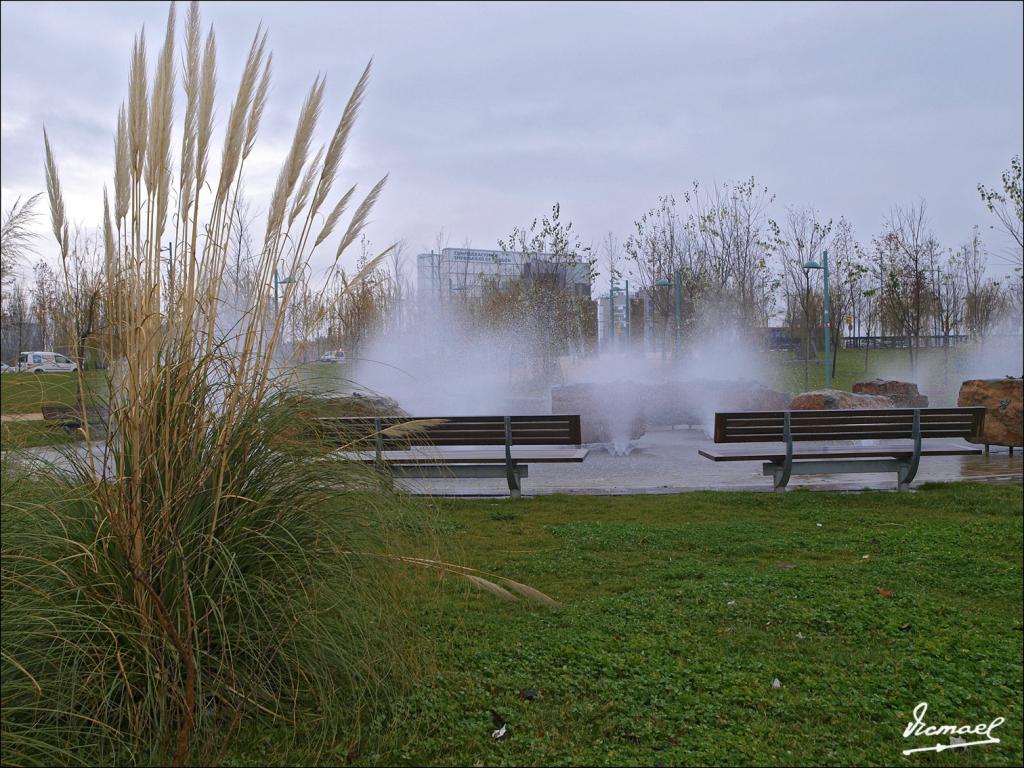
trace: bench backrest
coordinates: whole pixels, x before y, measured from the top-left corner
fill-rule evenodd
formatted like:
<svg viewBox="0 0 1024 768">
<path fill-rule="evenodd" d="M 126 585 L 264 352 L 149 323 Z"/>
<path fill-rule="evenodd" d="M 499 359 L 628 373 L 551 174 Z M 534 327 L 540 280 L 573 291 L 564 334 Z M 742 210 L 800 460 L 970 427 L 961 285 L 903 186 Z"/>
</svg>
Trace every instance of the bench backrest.
<svg viewBox="0 0 1024 768">
<path fill-rule="evenodd" d="M 789 411 L 792 441 L 814 441 L 888 439 L 913 439 L 914 411 L 919 410 L 921 438 L 970 438 L 980 433 L 985 412 L 984 407 L 961 407 L 957 408 L 909 408 L 830 410 L 801 410 Z M 714 438 L 715 443 L 780 442 L 785 441 L 784 430 L 785 411 L 760 411 L 756 412 L 716 412 Z"/>
<path fill-rule="evenodd" d="M 581 445 L 580 415 L 539 415 L 535 416 L 379 417 L 324 417 L 317 420 L 331 441 L 356 448 L 363 447 L 377 447 L 381 450 L 401 450 L 413 445 L 456 446 L 506 446 L 506 417 L 509 429 L 508 445 Z M 411 422 L 427 422 L 444 419 L 439 424 L 411 425 L 412 431 L 400 429 Z"/>
</svg>

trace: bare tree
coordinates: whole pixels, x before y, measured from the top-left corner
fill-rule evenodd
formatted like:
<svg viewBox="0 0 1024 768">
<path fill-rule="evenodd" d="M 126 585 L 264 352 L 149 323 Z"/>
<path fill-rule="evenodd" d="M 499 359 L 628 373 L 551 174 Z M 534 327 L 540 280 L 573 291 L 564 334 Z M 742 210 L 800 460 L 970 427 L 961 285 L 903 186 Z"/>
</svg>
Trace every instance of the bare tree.
<svg viewBox="0 0 1024 768">
<path fill-rule="evenodd" d="M 927 319 L 928 267 L 934 262 L 939 246 L 929 228 L 926 205 L 924 200 L 907 208 L 895 207 L 884 224 L 883 249 L 875 249 L 879 257 L 888 256 L 883 283 L 883 298 L 887 316 L 901 334 L 905 335 L 912 372 L 916 372 L 917 356 L 922 328 Z"/>
<path fill-rule="evenodd" d="M 57 300 L 54 304 L 53 313 L 58 330 L 55 335 L 83 369 L 89 364 L 89 342 L 103 325 L 104 285 L 101 258 L 96 240 L 84 235 L 80 227 L 75 232 L 63 271 L 63 284 L 56 284 Z M 94 364 L 99 362 L 94 354 Z"/>
<path fill-rule="evenodd" d="M 999 311 L 1002 305 L 1003 293 L 999 282 L 986 276 L 987 259 L 979 236 L 976 229 L 971 240 L 962 250 L 959 264 L 964 276 L 964 321 L 969 334 L 978 339 L 984 339 L 997 323 Z"/>
<path fill-rule="evenodd" d="M 769 220 L 774 250 L 781 262 L 781 284 L 785 300 L 788 323 L 792 335 L 799 324 L 802 330 L 805 388 L 809 387 L 809 360 L 817 351 L 817 340 L 821 327 L 823 292 L 821 286 L 821 274 L 816 270 L 805 269 L 805 263 L 811 260 L 819 261 L 832 225 L 831 220 L 822 222 L 814 208 L 788 208 L 785 224 L 779 225 L 775 220 Z"/>
<path fill-rule="evenodd" d="M 944 382 L 948 382 L 949 368 L 950 335 L 959 334 L 964 318 L 965 292 L 965 277 L 963 264 L 967 260 L 971 245 L 963 244 L 957 252 L 950 251 L 945 264 L 939 267 L 933 285 L 934 313 L 937 319 L 938 328 L 943 338 Z"/>
<path fill-rule="evenodd" d="M 596 259 L 591 256 L 591 247 L 583 245 L 571 222 L 561 219 L 560 204 L 554 203 L 550 214 L 534 220 L 529 227 L 515 227 L 508 238 L 499 240 L 499 247 L 504 254 L 516 254 L 522 264 L 521 278 L 507 288 L 489 291 L 486 313 L 493 320 L 516 323 L 527 330 L 528 347 L 525 351 L 538 377 L 548 377 L 553 371 L 557 357 L 567 352 L 576 353 L 584 347 L 589 331 L 587 322 L 589 297 L 576 295 L 575 286 L 578 281 L 592 282 L 596 269 Z"/>
<path fill-rule="evenodd" d="M 830 289 L 830 311 L 829 332 L 832 349 L 837 352 L 842 342 L 844 325 L 852 330 L 861 288 L 861 279 L 867 272 L 863 250 L 855 238 L 851 224 L 842 216 L 836 225 L 829 247 Z M 838 355 L 834 353 L 831 360 L 832 376 L 836 374 Z"/>
<path fill-rule="evenodd" d="M 1022 166 L 1021 155 L 1011 158 L 1010 168 L 1002 173 L 1002 190 L 991 189 L 982 184 L 977 185 L 978 192 L 990 211 L 995 214 L 1003 231 L 1012 243 L 1007 259 L 1011 264 L 1019 269 L 1024 265 L 1024 182 L 1022 182 Z"/>
<path fill-rule="evenodd" d="M 2 323 L 0 323 L 0 337 L 2 337 L 2 356 L 4 360 L 16 361 L 21 352 L 36 346 L 34 330 L 35 326 L 31 319 L 31 308 L 29 298 L 25 290 L 21 285 L 14 283 L 6 294 L 6 299 L 2 312 Z"/>
<path fill-rule="evenodd" d="M 766 325 L 774 307 L 774 287 L 769 261 L 771 247 L 765 211 L 775 198 L 752 177 L 745 181 L 702 190 L 696 181 L 683 197 L 690 211 L 685 227 L 687 235 L 682 242 L 687 251 L 683 253 L 684 272 L 690 272 L 689 281 L 696 289 L 693 299 L 695 306 L 703 305 L 702 310 L 716 308 L 716 312 L 700 312 L 720 322 L 723 310 L 727 317 L 744 328 Z"/>
<path fill-rule="evenodd" d="M 659 197 L 658 204 L 634 223 L 635 231 L 625 242 L 624 247 L 627 256 L 635 266 L 640 285 L 650 297 L 651 327 L 656 341 L 661 340 L 662 358 L 666 357 L 676 309 L 675 305 L 674 284 L 677 272 L 681 273 L 685 266 L 683 260 L 685 231 L 677 213 L 675 198 L 669 194 Z M 609 257 L 609 270 L 613 280 L 618 278 L 617 265 L 613 265 Z M 694 275 L 698 270 L 686 270 L 687 275 Z M 696 292 L 695 287 L 691 285 L 690 296 Z"/>
<path fill-rule="evenodd" d="M 686 218 L 677 210 L 675 197 L 668 195 L 660 197 L 658 204 L 635 222 L 635 231 L 625 243 L 626 253 L 636 266 L 641 285 L 652 297 L 655 327 L 665 339 L 677 307 L 672 283 L 678 280 L 684 294 L 679 308 L 685 335 L 697 334 L 726 325 L 746 331 L 766 325 L 773 312 L 777 286 L 769 264 L 771 252 L 766 216 L 767 206 L 775 199 L 752 179 L 705 189 L 696 181 L 682 195 Z"/>
</svg>

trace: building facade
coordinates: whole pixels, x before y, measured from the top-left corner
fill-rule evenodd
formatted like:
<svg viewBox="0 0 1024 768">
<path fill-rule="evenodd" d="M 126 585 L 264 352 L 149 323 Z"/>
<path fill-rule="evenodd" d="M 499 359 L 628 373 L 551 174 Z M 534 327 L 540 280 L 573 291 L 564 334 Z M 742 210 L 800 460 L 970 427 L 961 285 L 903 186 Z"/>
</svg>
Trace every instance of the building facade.
<svg viewBox="0 0 1024 768">
<path fill-rule="evenodd" d="M 504 290 L 519 282 L 551 281 L 572 290 L 577 297 L 590 299 L 591 287 L 587 265 L 561 264 L 544 255 L 532 257 L 522 253 L 479 249 L 447 248 L 438 253 L 418 254 L 417 259 L 417 294 L 420 305 L 429 305 L 451 301 L 460 298 L 481 298 L 487 290 Z"/>
</svg>

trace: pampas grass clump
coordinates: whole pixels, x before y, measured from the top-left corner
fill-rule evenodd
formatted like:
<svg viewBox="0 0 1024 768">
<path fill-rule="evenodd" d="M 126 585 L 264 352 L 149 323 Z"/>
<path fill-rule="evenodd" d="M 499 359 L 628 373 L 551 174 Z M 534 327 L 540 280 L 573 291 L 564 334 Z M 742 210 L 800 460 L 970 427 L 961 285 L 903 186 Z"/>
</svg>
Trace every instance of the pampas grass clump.
<svg viewBox="0 0 1024 768">
<path fill-rule="evenodd" d="M 364 713 L 400 688 L 408 673 L 407 628 L 397 600 L 407 573 L 388 529 L 397 498 L 383 493 L 361 467 L 323 459 L 324 447 L 288 436 L 309 433 L 285 392 L 281 358 L 283 323 L 296 284 L 286 284 L 278 306 L 262 288 L 232 308 L 226 293 L 228 241 L 245 171 L 267 107 L 272 68 L 265 31 L 257 31 L 243 66 L 237 91 L 224 117 L 224 135 L 214 168 L 217 39 L 202 29 L 196 3 L 188 9 L 181 57 L 175 55 L 176 11 L 173 5 L 152 72 L 145 38 L 137 36 L 130 56 L 128 98 L 116 117 L 112 201 L 104 190 L 104 329 L 92 340 L 109 363 L 109 422 L 101 451 L 69 452 L 66 466 L 21 481 L 4 477 L 3 512 L 2 760 L 3 764 L 216 762 L 236 729 L 263 718 L 314 733 L 313 753 L 357 737 Z M 286 275 L 304 275 L 314 252 L 336 237 L 331 271 L 365 227 L 384 178 L 356 205 L 346 228 L 338 228 L 356 193 L 335 194 L 335 183 L 370 74 L 366 67 L 323 148 L 312 150 L 325 99 L 325 79 L 317 77 L 306 95 L 272 195 L 252 285 L 267 286 L 278 268 Z M 44 132 L 46 178 L 53 232 L 64 261 L 69 257 L 69 225 L 54 148 Z M 171 147 L 175 112 L 183 114 L 181 147 Z M 95 442 L 84 419 L 85 441 Z M 179 73 L 185 101 L 177 99 Z"/>
</svg>

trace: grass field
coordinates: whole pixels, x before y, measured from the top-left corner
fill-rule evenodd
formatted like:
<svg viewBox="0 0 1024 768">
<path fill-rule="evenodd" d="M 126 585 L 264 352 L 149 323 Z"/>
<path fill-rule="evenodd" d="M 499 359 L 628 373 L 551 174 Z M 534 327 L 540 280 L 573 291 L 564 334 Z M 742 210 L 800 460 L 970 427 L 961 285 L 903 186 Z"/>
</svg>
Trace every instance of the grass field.
<svg viewBox="0 0 1024 768">
<path fill-rule="evenodd" d="M 3 375 L 0 379 L 0 412 L 5 415 L 22 414 L 39 414 L 43 405 L 61 405 L 74 406 L 78 403 L 77 375 L 69 373 L 48 373 L 42 374 L 19 373 Z M 0 430 L 0 446 L 5 449 L 67 444 L 73 439 L 58 426 L 40 421 L 4 421 Z M 91 402 L 104 396 L 105 380 L 103 372 L 89 371 L 85 375 L 87 401 Z"/>
<path fill-rule="evenodd" d="M 508 602 L 450 581 L 419 599 L 418 624 L 434 644 L 434 657 L 417 689 L 383 730 L 392 733 L 392 747 L 370 754 L 345 743 L 323 761 L 394 764 L 531 765 L 815 764 L 1020 765 L 1022 760 L 1022 504 L 1020 487 L 953 484 L 923 487 L 918 493 L 696 493 L 676 496 L 584 497 L 553 496 L 515 502 L 486 500 L 438 502 L 436 528 L 444 546 L 463 562 L 525 582 L 560 601 L 561 610 Z M 901 738 L 915 704 L 928 702 L 928 724 L 977 723 L 1004 717 L 999 744 L 904 758 L 901 749 L 933 745 L 936 738 Z M 282 733 L 263 729 L 232 754 L 231 764 L 303 763 L 303 753 L 282 749 Z M 508 724 L 505 740 L 492 740 L 492 711 Z"/>
<path fill-rule="evenodd" d="M 948 349 L 921 349 L 916 373 L 911 372 L 906 350 L 870 350 L 865 361 L 864 351 L 840 349 L 838 353 L 833 388 L 850 390 L 855 382 L 881 377 L 918 382 L 922 392 L 930 396 L 932 406 L 955 406 L 960 383 L 971 376 L 977 350 L 967 345 Z M 74 405 L 77 397 L 75 377 L 71 374 L 11 374 L 0 377 L 0 410 L 5 414 L 38 413 L 42 403 Z M 763 384 L 793 393 L 824 387 L 824 364 L 820 361 L 811 361 L 808 367 L 808 387 L 804 381 L 804 364 L 789 352 L 764 353 L 763 365 L 768 371 Z M 2 447 L 27 447 L 63 443 L 69 440 L 62 430 L 37 422 L 3 423 Z M 352 390 L 355 386 L 345 378 L 353 374 L 350 367 L 312 364 L 300 367 L 302 385 L 311 391 L 336 394 Z M 90 371 L 87 375 L 88 398 L 97 398 L 105 384 L 103 374 Z M 1005 373 L 1020 375 L 1009 354 Z"/>
<path fill-rule="evenodd" d="M 976 377 L 978 348 L 966 345 L 946 349 L 920 349 L 915 371 L 911 370 L 907 350 L 891 349 L 869 350 L 866 358 L 863 350 L 838 349 L 833 388 L 850 391 L 854 383 L 875 378 L 894 379 L 916 382 L 923 394 L 929 394 L 932 406 L 955 406 L 960 384 L 966 379 Z M 823 388 L 825 383 L 825 371 L 823 361 L 811 361 L 808 367 L 808 385 L 805 387 L 804 364 L 789 353 L 777 353 L 770 356 L 770 363 L 774 370 L 775 386 L 793 393 Z M 1019 364 L 1015 370 L 1011 359 L 1006 359 L 1006 370 L 999 375 L 1020 374 Z"/>
</svg>

